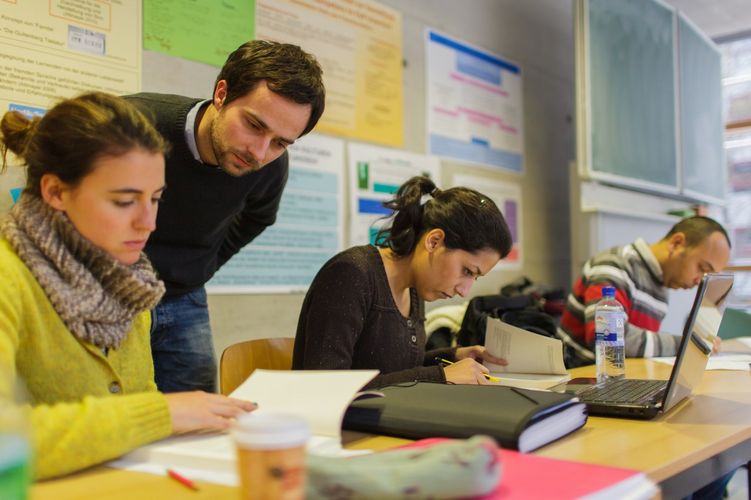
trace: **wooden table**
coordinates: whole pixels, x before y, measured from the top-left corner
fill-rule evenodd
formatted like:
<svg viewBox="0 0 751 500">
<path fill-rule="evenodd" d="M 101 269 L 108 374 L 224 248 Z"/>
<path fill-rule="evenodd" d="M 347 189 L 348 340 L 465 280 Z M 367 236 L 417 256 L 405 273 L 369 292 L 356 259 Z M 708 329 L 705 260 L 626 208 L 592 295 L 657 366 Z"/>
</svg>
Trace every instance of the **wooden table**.
<svg viewBox="0 0 751 500">
<path fill-rule="evenodd" d="M 694 396 L 678 405 L 668 413 L 650 421 L 591 417 L 584 428 L 537 451 L 542 456 L 629 468 L 641 470 L 661 486 L 664 498 L 680 497 L 751 460 L 751 373 L 737 371 L 708 371 Z M 128 499 L 135 498 L 196 499 L 200 498 L 233 499 L 238 496 L 235 488 L 200 482 L 200 491 L 194 492 L 165 477 L 112 469 L 101 466 L 59 479 L 37 483 L 32 488 L 31 500 L 89 498 Z M 402 439 L 345 432 L 344 439 L 348 448 L 386 449 L 408 442 Z M 628 359 L 626 369 L 627 377 L 668 379 L 671 367 L 654 361 Z M 572 376 L 590 376 L 595 372 L 593 367 L 572 370 Z"/>
<path fill-rule="evenodd" d="M 201 481 L 194 481 L 200 487 L 199 491 L 193 491 L 167 477 L 144 473 L 126 471 L 103 466 L 99 466 L 57 479 L 38 482 L 33 485 L 30 500 L 74 500 L 85 499 L 130 500 L 135 499 L 144 500 L 159 499 L 166 500 L 197 499 L 228 499 L 237 500 L 238 496 L 237 488 L 214 484 Z M 382 450 L 399 446 L 411 442 L 408 440 L 385 436 L 375 436 L 344 430 L 343 441 L 347 448 Z"/>
<path fill-rule="evenodd" d="M 711 480 L 735 469 L 751 460 L 751 372 L 739 371 L 707 371 L 694 395 L 680 403 L 666 414 L 649 421 L 596 417 L 590 417 L 584 428 L 537 451 L 542 456 L 642 470 L 661 487 L 664 498 L 680 498 L 694 491 Z M 626 366 L 626 377 L 633 378 L 668 379 L 672 366 L 648 360 L 628 359 Z M 594 366 L 572 370 L 572 377 L 594 375 Z"/>
</svg>

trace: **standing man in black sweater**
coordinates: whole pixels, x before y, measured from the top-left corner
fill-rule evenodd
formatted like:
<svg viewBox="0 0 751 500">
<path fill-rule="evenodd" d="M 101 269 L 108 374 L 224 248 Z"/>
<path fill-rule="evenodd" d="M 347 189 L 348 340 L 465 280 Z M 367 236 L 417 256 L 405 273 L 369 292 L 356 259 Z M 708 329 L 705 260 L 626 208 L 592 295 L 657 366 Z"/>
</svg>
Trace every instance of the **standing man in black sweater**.
<svg viewBox="0 0 751 500">
<path fill-rule="evenodd" d="M 168 187 L 158 214 L 157 227 L 145 249 L 167 288 L 165 297 L 152 313 L 152 345 L 156 382 L 161 392 L 172 392 L 193 390 L 216 391 L 216 363 L 204 285 L 225 262 L 274 222 L 288 174 L 287 147 L 314 128 L 323 112 L 325 96 L 321 69 L 315 58 L 294 45 L 257 40 L 242 45 L 229 56 L 216 79 L 212 99 L 204 100 L 172 95 L 143 93 L 125 97 L 154 119 L 157 128 L 173 147 L 166 160 L 166 183 Z"/>
</svg>

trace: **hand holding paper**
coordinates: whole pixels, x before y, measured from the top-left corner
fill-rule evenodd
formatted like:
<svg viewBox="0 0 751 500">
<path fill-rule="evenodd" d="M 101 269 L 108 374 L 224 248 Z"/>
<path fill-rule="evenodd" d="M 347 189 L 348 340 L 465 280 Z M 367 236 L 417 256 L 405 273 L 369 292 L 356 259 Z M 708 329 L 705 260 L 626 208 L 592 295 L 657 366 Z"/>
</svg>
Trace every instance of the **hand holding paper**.
<svg viewBox="0 0 751 500">
<path fill-rule="evenodd" d="M 501 357 L 495 356 L 483 346 L 476 345 L 468 347 L 461 347 L 456 350 L 455 357 L 458 361 L 467 358 L 471 358 L 479 362 L 483 362 L 487 365 L 489 363 L 496 365 L 504 366 L 507 365 L 507 360 Z"/>
</svg>

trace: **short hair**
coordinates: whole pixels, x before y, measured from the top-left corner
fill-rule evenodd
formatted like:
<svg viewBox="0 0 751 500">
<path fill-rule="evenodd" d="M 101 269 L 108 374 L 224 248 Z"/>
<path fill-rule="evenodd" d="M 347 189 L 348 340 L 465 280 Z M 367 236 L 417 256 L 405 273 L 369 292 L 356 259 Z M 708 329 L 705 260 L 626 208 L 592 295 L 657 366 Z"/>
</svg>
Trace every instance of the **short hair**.
<svg viewBox="0 0 751 500">
<path fill-rule="evenodd" d="M 684 234 L 687 247 L 695 247 L 712 234 L 718 232 L 722 234 L 726 240 L 730 248 L 731 242 L 727 232 L 721 224 L 710 218 L 705 216 L 693 216 L 681 220 L 672 227 L 662 240 L 667 240 L 675 234 L 680 232 Z"/>
<path fill-rule="evenodd" d="M 230 54 L 218 75 L 215 84 L 222 80 L 227 81 L 227 94 L 225 104 L 244 96 L 256 88 L 261 81 L 265 81 L 270 90 L 299 104 L 311 104 L 311 115 L 301 136 L 306 134 L 314 128 L 323 113 L 325 105 L 325 89 L 322 77 L 322 69 L 314 56 L 303 51 L 299 46 L 264 40 L 252 40 L 242 45 Z"/>
<path fill-rule="evenodd" d="M 429 177 L 419 176 L 410 179 L 400 187 L 394 198 L 384 203 L 385 207 L 393 210 L 391 225 L 380 230 L 376 237 L 376 245 L 390 248 L 396 255 L 403 257 L 412 253 L 423 233 L 435 228 L 443 229 L 445 236 L 445 244 L 447 248 L 464 250 L 472 253 L 486 249 L 495 250 L 503 258 L 507 256 L 512 246 L 512 236 L 505 219 L 496 205 L 490 198 L 474 190 L 464 187 L 454 187 L 443 191 L 438 189 Z M 430 199 L 423 203 L 424 195 L 429 195 Z"/>
<path fill-rule="evenodd" d="M 92 92 L 62 101 L 53 107 L 43 116 L 30 118 L 17 111 L 7 111 L 0 120 L 1 144 L 4 171 L 7 164 L 7 152 L 11 151 L 25 162 L 27 169 L 27 179 L 25 191 L 41 197 L 40 181 L 44 174 L 53 174 L 72 187 L 77 186 L 91 171 L 95 161 L 104 156 L 119 156 L 138 148 L 152 153 L 165 154 L 169 146 L 151 123 L 134 105 L 119 97 L 101 92 Z"/>
</svg>

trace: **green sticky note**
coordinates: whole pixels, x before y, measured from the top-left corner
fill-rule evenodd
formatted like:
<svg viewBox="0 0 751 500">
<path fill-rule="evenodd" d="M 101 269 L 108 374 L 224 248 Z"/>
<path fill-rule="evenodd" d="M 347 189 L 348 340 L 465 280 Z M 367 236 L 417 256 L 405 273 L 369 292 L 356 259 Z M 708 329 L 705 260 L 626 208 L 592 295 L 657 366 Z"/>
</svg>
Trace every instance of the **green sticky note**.
<svg viewBox="0 0 751 500">
<path fill-rule="evenodd" d="M 255 0 L 143 0 L 143 44 L 145 49 L 221 67 L 229 54 L 242 44 L 254 38 L 255 30 Z"/>
</svg>

